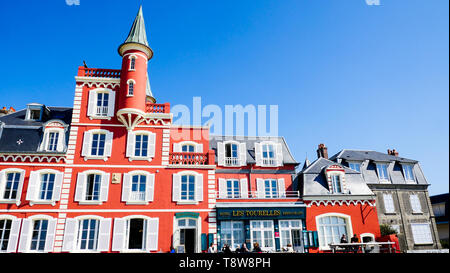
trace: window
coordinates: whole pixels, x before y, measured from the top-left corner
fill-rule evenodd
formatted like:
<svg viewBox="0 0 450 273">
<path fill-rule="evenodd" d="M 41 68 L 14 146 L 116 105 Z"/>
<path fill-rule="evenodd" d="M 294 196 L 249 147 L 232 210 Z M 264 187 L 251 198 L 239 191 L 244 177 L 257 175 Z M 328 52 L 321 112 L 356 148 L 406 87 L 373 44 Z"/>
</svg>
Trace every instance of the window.
<svg viewBox="0 0 450 273">
<path fill-rule="evenodd" d="M 148 131 L 129 131 L 127 138 L 127 144 L 126 155 L 130 161 L 135 160 L 146 160 L 151 161 L 155 154 L 155 148 L 156 134 Z"/>
<path fill-rule="evenodd" d="M 153 201 L 154 191 L 154 181 L 155 175 L 144 171 L 134 171 L 129 173 L 124 174 L 124 178 L 122 192 L 122 201 L 128 204 L 139 204 L 146 203 Z"/>
<path fill-rule="evenodd" d="M 270 144 L 262 144 L 262 151 L 263 165 L 269 165 L 267 166 L 276 165 L 275 153 L 274 152 L 274 145 Z"/>
<path fill-rule="evenodd" d="M 131 71 L 135 70 L 135 66 L 136 58 L 137 57 L 133 56 L 130 58 L 130 66 L 129 70 L 133 70 Z"/>
<path fill-rule="evenodd" d="M 133 96 L 134 94 L 134 83 L 135 85 L 134 81 L 130 80 L 128 82 L 128 96 Z"/>
<path fill-rule="evenodd" d="M 32 104 L 27 104 L 27 110 L 25 118 L 25 120 L 28 120 L 41 121 L 42 117 L 43 117 L 44 111 L 48 111 L 48 110 L 44 105 L 35 103 L 30 103 Z"/>
<path fill-rule="evenodd" d="M 181 177 L 181 200 L 194 200 L 195 198 L 195 176 L 191 175 L 184 175 L 182 176 Z"/>
<path fill-rule="evenodd" d="M 132 217 L 118 218 L 114 219 L 114 225 L 112 249 L 113 251 L 128 252 L 140 252 L 144 251 L 157 250 L 158 240 L 158 232 L 159 218 L 151 218 L 144 216 L 130 216 Z"/>
<path fill-rule="evenodd" d="M 45 247 L 47 232 L 48 224 L 48 220 L 40 219 L 41 220 L 37 220 L 33 221 L 33 226 L 31 240 L 30 250 L 35 251 L 44 251 Z"/>
<path fill-rule="evenodd" d="M 383 194 L 383 198 L 384 204 L 385 213 L 395 213 L 395 209 L 392 195 L 390 194 Z"/>
<path fill-rule="evenodd" d="M 229 143 L 225 145 L 225 164 L 231 166 L 235 166 L 239 165 L 238 150 L 238 145 L 236 144 Z"/>
<path fill-rule="evenodd" d="M 186 144 L 184 145 L 182 145 L 182 152 L 193 152 L 195 151 L 195 147 L 194 145 Z"/>
<path fill-rule="evenodd" d="M 98 201 L 100 196 L 101 176 L 102 175 L 96 174 L 91 174 L 87 175 L 86 187 L 85 198 L 86 201 Z"/>
<path fill-rule="evenodd" d="M 29 119 L 34 120 L 40 120 L 40 118 L 41 110 L 35 110 L 31 109 L 30 111 L 30 115 Z"/>
<path fill-rule="evenodd" d="M 413 166 L 411 165 L 402 165 L 404 176 L 406 181 L 410 183 L 415 181 L 414 179 L 413 170 Z"/>
<path fill-rule="evenodd" d="M 414 213 L 422 213 L 422 210 L 420 201 L 418 195 L 410 195 L 410 202 L 413 214 Z"/>
<path fill-rule="evenodd" d="M 2 186 L 3 191 L 2 198 L 4 200 L 14 200 L 18 199 L 18 195 L 19 185 L 21 184 L 21 180 L 22 172 L 10 171 L 12 172 L 3 172 L 4 174 L 4 179 L 0 173 L 0 185 L 2 184 L 5 186 Z M 23 177 L 22 180 L 23 182 Z"/>
<path fill-rule="evenodd" d="M 301 220 L 280 220 L 279 222 L 280 238 L 281 248 L 287 247 L 288 244 L 291 244 L 292 246 L 301 245 L 301 242 L 293 242 L 293 239 L 296 239 L 294 235 L 296 235 L 295 231 L 297 230 L 298 231 L 302 229 L 302 227 Z"/>
<path fill-rule="evenodd" d="M 173 174 L 173 183 L 172 200 L 181 204 L 191 204 L 196 203 L 203 200 L 203 175 L 192 171 L 185 171 Z"/>
<path fill-rule="evenodd" d="M 57 132 L 50 132 L 49 135 L 49 139 L 47 149 L 47 151 L 55 151 L 57 150 L 57 146 L 59 135 L 59 133 Z"/>
<path fill-rule="evenodd" d="M 331 175 L 332 191 L 334 193 L 342 193 L 341 181 L 340 177 L 342 176 L 338 175 Z"/>
<path fill-rule="evenodd" d="M 323 217 L 318 217 L 316 221 L 318 230 L 319 242 L 320 247 L 323 248 L 328 249 L 330 243 L 340 243 L 340 240 L 343 234 L 348 238 L 351 233 L 348 228 L 350 226 L 348 217 L 334 216 L 321 216 Z"/>
<path fill-rule="evenodd" d="M 133 201 L 144 201 L 145 199 L 146 185 L 146 176 L 144 175 L 133 175 L 132 178 L 131 197 L 130 199 Z"/>
<path fill-rule="evenodd" d="M 92 130 L 84 132 L 84 134 L 82 151 L 82 155 L 86 160 L 91 159 L 102 159 L 105 161 L 111 156 L 112 150 L 113 133 L 106 130 Z"/>
<path fill-rule="evenodd" d="M 382 182 L 388 182 L 389 179 L 388 174 L 387 168 L 387 164 L 376 164 L 377 168 L 377 171 L 379 179 Z"/>
<path fill-rule="evenodd" d="M 78 249 L 81 250 L 95 250 L 97 249 L 97 245 L 99 229 L 99 220 L 95 219 L 84 219 L 79 222 L 78 243 Z"/>
<path fill-rule="evenodd" d="M 103 202 L 107 201 L 109 188 L 110 174 L 100 171 L 90 170 L 77 174 L 77 182 L 75 192 L 75 196 L 74 200 L 82 204 L 100 204 Z"/>
<path fill-rule="evenodd" d="M 258 198 L 282 198 L 286 197 L 286 192 L 284 179 L 283 178 L 279 179 L 262 179 L 256 178 L 257 184 L 257 194 L 256 194 Z"/>
<path fill-rule="evenodd" d="M 353 170 L 355 171 L 360 172 L 360 163 L 349 163 L 349 167 Z"/>
<path fill-rule="evenodd" d="M 240 248 L 243 243 L 245 243 L 244 228 L 244 223 L 240 221 L 222 221 L 220 225 L 220 233 L 221 237 L 220 246 L 221 247 L 226 244 L 228 244 L 233 251 L 238 248 Z"/>
<path fill-rule="evenodd" d="M 2 252 L 7 251 L 8 247 L 9 240 L 11 232 L 12 220 L 8 219 L 0 219 L 0 252 Z"/>
<path fill-rule="evenodd" d="M 415 244 L 433 244 L 432 233 L 431 235 L 430 225 L 427 223 L 413 223 L 415 224 L 411 224 L 411 228 Z"/>
<path fill-rule="evenodd" d="M 230 198 L 240 198 L 240 181 L 238 180 L 228 180 L 226 181 L 227 185 L 227 197 Z"/>
<path fill-rule="evenodd" d="M 148 141 L 149 135 L 139 134 L 137 136 L 136 134 L 135 151 L 135 156 L 138 157 L 147 157 L 148 149 Z"/>
<path fill-rule="evenodd" d="M 274 236 L 273 221 L 269 220 L 270 221 L 250 221 L 250 226 L 252 246 L 253 248 L 253 243 L 258 243 L 261 249 L 267 251 L 273 250 L 275 249 L 274 242 Z"/>
<path fill-rule="evenodd" d="M 219 198 L 248 198 L 248 183 L 246 178 L 238 179 L 228 179 L 219 178 Z"/>
<path fill-rule="evenodd" d="M 37 204 L 47 204 L 51 203 L 54 207 L 56 200 L 57 202 L 60 198 L 61 189 L 62 185 L 63 173 L 53 170 L 47 169 L 49 170 L 31 171 L 27 191 L 26 200 L 30 200 L 30 205 Z"/>
<path fill-rule="evenodd" d="M 87 116 L 91 119 L 111 119 L 114 115 L 115 91 L 109 89 L 103 88 L 98 88 L 89 91 L 88 105 L 87 112 Z"/>
</svg>

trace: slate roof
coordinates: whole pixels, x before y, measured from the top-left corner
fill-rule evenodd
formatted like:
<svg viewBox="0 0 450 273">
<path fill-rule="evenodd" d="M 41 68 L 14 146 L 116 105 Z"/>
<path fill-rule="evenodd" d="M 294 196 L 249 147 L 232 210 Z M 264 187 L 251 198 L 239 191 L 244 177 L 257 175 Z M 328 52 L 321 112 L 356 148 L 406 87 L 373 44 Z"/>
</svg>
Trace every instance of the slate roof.
<svg viewBox="0 0 450 273">
<path fill-rule="evenodd" d="M 260 136 L 256 137 L 250 136 L 210 136 L 210 149 L 214 150 L 216 155 L 216 163 L 218 162 L 217 149 L 217 143 L 222 142 L 228 140 L 234 140 L 240 142 L 245 142 L 247 150 L 247 164 L 256 164 L 255 153 L 255 143 L 269 140 L 277 143 L 281 143 L 282 145 L 283 160 L 283 164 L 294 164 L 298 165 L 299 164 L 293 157 L 288 147 L 284 137 L 274 137 Z"/>
<path fill-rule="evenodd" d="M 42 141 L 44 133 L 43 130 L 43 126 L 47 121 L 54 120 L 59 120 L 70 126 L 72 114 L 72 108 L 62 107 L 47 107 L 48 111 L 48 115 L 45 116 L 42 121 L 26 120 L 25 121 L 26 109 L 21 110 L 11 114 L 0 117 L 0 152 L 9 153 L 37 153 L 39 146 Z M 66 134 L 66 146 L 68 141 L 69 128 Z M 41 153 L 48 153 L 46 152 L 38 152 Z"/>
<path fill-rule="evenodd" d="M 356 150 L 351 150 L 345 149 L 330 158 L 331 160 L 335 161 L 335 159 L 340 158 L 347 160 L 363 161 L 368 159 L 369 160 L 384 162 L 388 162 L 395 161 L 407 163 L 417 163 L 418 161 L 405 158 L 397 156 L 390 155 L 386 153 L 383 153 L 374 151 Z"/>
</svg>

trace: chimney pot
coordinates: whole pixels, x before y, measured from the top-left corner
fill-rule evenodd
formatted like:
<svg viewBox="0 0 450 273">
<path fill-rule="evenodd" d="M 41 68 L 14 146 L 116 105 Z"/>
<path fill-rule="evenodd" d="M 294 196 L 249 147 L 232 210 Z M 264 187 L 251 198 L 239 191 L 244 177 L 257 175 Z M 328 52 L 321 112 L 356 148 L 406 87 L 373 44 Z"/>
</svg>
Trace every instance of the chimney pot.
<svg viewBox="0 0 450 273">
<path fill-rule="evenodd" d="M 325 144 L 322 143 L 318 145 L 317 154 L 318 158 L 324 157 L 322 158 L 328 159 L 328 155 L 327 148 L 325 145 Z"/>
</svg>

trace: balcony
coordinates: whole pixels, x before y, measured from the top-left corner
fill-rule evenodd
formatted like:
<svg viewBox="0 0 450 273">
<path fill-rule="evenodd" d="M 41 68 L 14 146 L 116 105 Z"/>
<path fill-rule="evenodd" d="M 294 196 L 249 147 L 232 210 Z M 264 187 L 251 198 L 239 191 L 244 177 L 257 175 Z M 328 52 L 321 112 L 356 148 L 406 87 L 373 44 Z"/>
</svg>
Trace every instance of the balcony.
<svg viewBox="0 0 450 273">
<path fill-rule="evenodd" d="M 146 106 L 146 113 L 170 113 L 170 105 L 169 103 L 159 104 L 151 103 L 147 103 Z"/>
<path fill-rule="evenodd" d="M 79 67 L 78 74 L 77 76 L 82 77 L 91 77 L 110 78 L 120 78 L 121 72 L 121 70 L 113 69 L 109 69 L 91 68 Z"/>
<path fill-rule="evenodd" d="M 96 109 L 96 115 L 102 117 L 106 117 L 108 114 L 108 106 L 97 106 Z"/>
<path fill-rule="evenodd" d="M 214 165 L 214 151 L 212 150 L 207 153 L 203 153 L 183 152 L 173 152 L 169 154 L 169 164 L 172 165 Z"/>
<path fill-rule="evenodd" d="M 225 166 L 232 166 L 230 167 L 236 166 L 240 166 L 240 162 L 238 157 L 225 157 L 224 160 Z"/>
<path fill-rule="evenodd" d="M 216 192 L 216 198 L 219 199 L 296 199 L 300 198 L 300 192 L 298 191 L 288 191 L 281 193 L 262 193 L 255 191 L 250 191 L 247 195 L 243 195 L 239 192 L 225 192 L 227 193 Z"/>
</svg>

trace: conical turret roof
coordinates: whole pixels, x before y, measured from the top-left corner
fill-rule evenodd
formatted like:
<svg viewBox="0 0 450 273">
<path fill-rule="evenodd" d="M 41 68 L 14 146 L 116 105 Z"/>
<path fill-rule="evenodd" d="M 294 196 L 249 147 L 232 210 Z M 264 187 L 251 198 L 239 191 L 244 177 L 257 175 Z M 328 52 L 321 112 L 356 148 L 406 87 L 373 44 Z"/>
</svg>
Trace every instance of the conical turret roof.
<svg viewBox="0 0 450 273">
<path fill-rule="evenodd" d="M 123 44 L 120 45 L 118 51 L 119 49 L 119 54 L 122 55 L 123 53 L 121 49 L 126 45 L 129 44 L 139 44 L 145 46 L 150 51 L 150 55 L 149 58 L 151 58 L 153 53 L 148 43 L 147 38 L 145 27 L 144 16 L 143 18 L 142 6 L 140 6 L 138 13 L 134 21 L 127 38 L 126 39 Z"/>
</svg>

